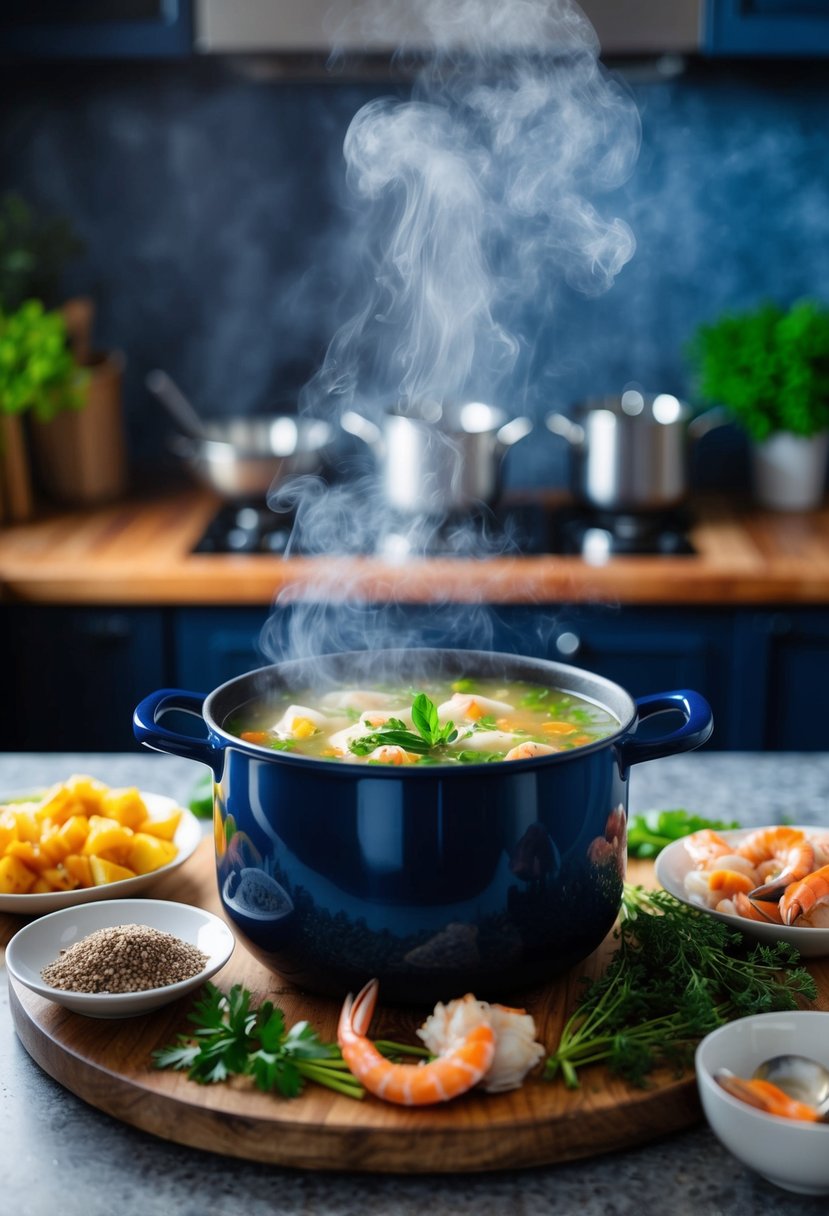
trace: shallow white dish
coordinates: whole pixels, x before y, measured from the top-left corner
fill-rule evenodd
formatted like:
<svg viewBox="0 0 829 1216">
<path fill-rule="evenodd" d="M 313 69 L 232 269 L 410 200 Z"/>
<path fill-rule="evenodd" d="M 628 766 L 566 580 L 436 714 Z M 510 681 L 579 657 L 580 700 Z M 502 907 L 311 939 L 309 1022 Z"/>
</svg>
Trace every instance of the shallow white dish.
<svg viewBox="0 0 829 1216">
<path fill-rule="evenodd" d="M 785 926 L 771 923 L 766 924 L 708 909 L 688 897 L 684 887 L 684 877 L 694 866 L 684 846 L 684 842 L 681 838 L 668 846 L 655 858 L 655 875 L 660 884 L 680 901 L 732 926 L 748 936 L 764 942 L 786 941 L 792 944 L 805 959 L 829 956 L 829 928 Z M 737 844 L 756 828 L 723 831 L 719 833 L 725 840 Z M 812 831 L 818 830 L 812 825 L 802 829 Z"/>
<path fill-rule="evenodd" d="M 6 948 L 6 964 L 9 974 L 32 991 L 73 1011 L 97 1018 L 122 1018 L 148 1012 L 180 998 L 203 983 L 225 965 L 232 953 L 235 943 L 234 935 L 222 919 L 197 907 L 169 901 L 142 899 L 130 899 L 88 904 L 60 910 L 39 918 L 18 931 Z M 208 963 L 198 975 L 175 984 L 134 993 L 84 993 L 61 990 L 48 985 L 41 977 L 41 970 L 55 961 L 61 952 L 99 929 L 132 923 L 145 925 L 173 935 L 195 946 L 208 956 Z"/>
<path fill-rule="evenodd" d="M 7 912 L 25 916 L 36 915 L 91 902 L 130 897 L 148 889 L 160 878 L 182 865 L 192 855 L 202 838 L 202 827 L 198 819 L 187 809 L 182 807 L 173 799 L 164 795 L 140 791 L 151 818 L 161 819 L 176 808 L 183 812 L 173 840 L 178 850 L 176 857 L 166 865 L 149 873 L 95 887 L 37 894 L 0 895 L 0 912 Z"/>
<path fill-rule="evenodd" d="M 760 1063 L 776 1055 L 793 1053 L 811 1057 L 829 1067 L 829 1012 L 801 1011 L 786 1013 L 767 1013 L 745 1017 L 711 1032 L 699 1043 L 695 1058 L 697 1082 L 703 1109 L 710 1125 L 722 1144 L 744 1164 L 775 1185 L 800 1194 L 829 1194 L 829 1124 L 808 1123 L 774 1116 L 756 1109 L 727 1093 L 714 1079 L 714 1073 L 724 1067 L 742 1078 L 749 1078 Z"/>
</svg>

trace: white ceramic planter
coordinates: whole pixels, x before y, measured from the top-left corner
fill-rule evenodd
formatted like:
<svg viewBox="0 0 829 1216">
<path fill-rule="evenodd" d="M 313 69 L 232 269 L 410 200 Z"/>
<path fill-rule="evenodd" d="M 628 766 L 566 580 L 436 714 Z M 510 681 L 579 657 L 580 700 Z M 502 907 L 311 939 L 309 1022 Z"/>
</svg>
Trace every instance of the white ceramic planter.
<svg viewBox="0 0 829 1216">
<path fill-rule="evenodd" d="M 755 497 L 760 504 L 774 510 L 808 510 L 817 508 L 823 499 L 829 450 L 829 432 L 823 432 L 813 437 L 807 438 L 781 431 L 769 439 L 752 447 L 752 467 Z"/>
</svg>

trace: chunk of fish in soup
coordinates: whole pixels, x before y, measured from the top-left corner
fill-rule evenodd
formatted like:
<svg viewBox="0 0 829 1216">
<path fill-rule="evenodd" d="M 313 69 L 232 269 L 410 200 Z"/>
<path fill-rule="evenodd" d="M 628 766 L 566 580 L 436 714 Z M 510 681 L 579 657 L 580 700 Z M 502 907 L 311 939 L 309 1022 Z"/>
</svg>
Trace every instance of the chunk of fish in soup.
<svg viewBox="0 0 829 1216">
<path fill-rule="evenodd" d="M 589 746 L 616 732 L 620 722 L 603 706 L 573 693 L 528 682 L 472 678 L 449 681 L 425 680 L 415 687 L 383 685 L 376 689 L 340 688 L 317 692 L 309 689 L 295 690 L 279 698 L 247 705 L 225 721 L 226 730 L 250 744 L 316 759 L 374 765 L 449 765 L 532 759 Z"/>
</svg>

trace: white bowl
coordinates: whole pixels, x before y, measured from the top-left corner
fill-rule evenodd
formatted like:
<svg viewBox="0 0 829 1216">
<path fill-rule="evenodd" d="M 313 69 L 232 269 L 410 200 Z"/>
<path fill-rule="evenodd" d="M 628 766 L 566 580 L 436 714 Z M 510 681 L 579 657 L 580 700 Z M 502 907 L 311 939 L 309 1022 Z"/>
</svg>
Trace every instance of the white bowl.
<svg viewBox="0 0 829 1216">
<path fill-rule="evenodd" d="M 140 791 L 151 819 L 162 819 L 175 809 L 181 810 L 182 814 L 173 839 L 178 851 L 175 857 L 169 863 L 149 873 L 97 886 L 66 891 L 31 894 L 0 894 L 0 911 L 25 916 L 36 915 L 91 902 L 130 897 L 148 889 L 160 878 L 182 865 L 192 854 L 203 837 L 202 824 L 190 811 L 182 807 L 173 799 L 160 794 Z"/>
<path fill-rule="evenodd" d="M 759 1064 L 775 1055 L 792 1053 L 811 1057 L 829 1067 L 829 1012 L 799 1011 L 788 1013 L 768 1013 L 743 1017 L 712 1032 L 699 1043 L 695 1058 L 698 1088 L 706 1118 L 719 1140 L 740 1161 L 777 1186 L 798 1193 L 816 1195 L 829 1193 L 829 1124 L 803 1122 L 767 1114 L 730 1095 L 714 1079 L 714 1072 L 726 1067 L 739 1076 L 748 1079 Z"/>
<path fill-rule="evenodd" d="M 230 959 L 235 943 L 233 933 L 222 919 L 197 907 L 169 901 L 141 899 L 129 899 L 87 904 L 57 911 L 33 921 L 15 934 L 6 949 L 6 963 L 9 974 L 32 991 L 73 1011 L 97 1018 L 122 1018 L 148 1012 L 180 998 L 212 977 Z M 57 989 L 46 983 L 41 976 L 42 969 L 55 961 L 61 951 L 100 929 L 132 923 L 145 925 L 173 935 L 201 950 L 209 960 L 197 975 L 174 984 L 133 993 L 82 993 Z"/>
<path fill-rule="evenodd" d="M 746 918 L 709 909 L 688 897 L 684 885 L 685 875 L 695 867 L 684 845 L 684 839 L 679 839 L 668 846 L 655 858 L 655 872 L 657 880 L 668 892 L 684 903 L 729 924 L 746 935 L 767 943 L 782 941 L 791 943 L 803 958 L 829 957 L 829 928 L 787 926 L 753 921 Z M 718 833 L 728 842 L 738 843 L 757 828 L 729 830 Z M 801 828 L 805 831 L 815 831 L 814 825 Z"/>
</svg>

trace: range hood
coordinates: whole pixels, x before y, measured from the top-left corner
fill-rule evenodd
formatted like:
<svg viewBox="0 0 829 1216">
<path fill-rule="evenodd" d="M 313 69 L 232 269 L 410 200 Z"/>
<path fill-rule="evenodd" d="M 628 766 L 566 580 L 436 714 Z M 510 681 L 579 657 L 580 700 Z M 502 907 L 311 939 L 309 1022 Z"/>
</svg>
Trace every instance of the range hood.
<svg viewBox="0 0 829 1216">
<path fill-rule="evenodd" d="M 195 0 L 195 48 L 200 53 L 299 55 L 328 54 L 335 45 L 346 53 L 376 55 L 387 54 L 403 44 L 415 51 L 418 43 L 417 5 L 389 6 L 389 15 L 382 32 L 358 32 L 351 18 L 362 7 L 358 0 L 233 0 Z M 644 55 L 668 53 L 692 53 L 700 48 L 701 0 L 581 0 L 581 7 L 597 33 L 603 55 Z"/>
</svg>

